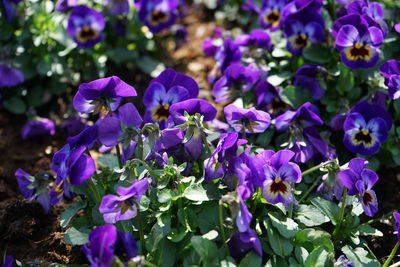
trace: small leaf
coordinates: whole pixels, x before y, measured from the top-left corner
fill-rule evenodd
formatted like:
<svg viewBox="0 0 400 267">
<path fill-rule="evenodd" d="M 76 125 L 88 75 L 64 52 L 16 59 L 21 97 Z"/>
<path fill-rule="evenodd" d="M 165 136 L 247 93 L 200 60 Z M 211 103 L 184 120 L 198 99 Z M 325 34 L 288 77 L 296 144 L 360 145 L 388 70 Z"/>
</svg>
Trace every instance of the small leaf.
<svg viewBox="0 0 400 267">
<path fill-rule="evenodd" d="M 81 209 L 86 207 L 87 203 L 85 202 L 80 201 L 74 203 L 70 206 L 63 212 L 62 213 L 60 217 L 60 226 L 63 228 L 67 227 L 69 223 L 76 213 Z"/>
<path fill-rule="evenodd" d="M 246 267 L 255 266 L 253 267 L 261 266 L 262 260 L 262 259 L 258 254 L 253 251 L 248 252 L 246 255 L 241 261 L 239 265 L 239 267 Z"/>
<path fill-rule="evenodd" d="M 332 252 L 334 248 L 333 243 L 332 243 L 330 234 L 326 232 L 321 230 L 309 229 L 303 229 L 296 233 L 295 238 L 294 244 L 299 245 L 305 248 L 310 252 L 314 250 L 315 248 L 324 246 L 325 247 L 326 247 L 328 252 Z"/>
<path fill-rule="evenodd" d="M 271 224 L 267 218 L 265 221 L 264 219 L 264 226 L 266 227 L 268 239 L 270 245 L 275 253 L 280 256 L 283 257 L 290 255 L 293 249 L 293 247 L 289 240 L 281 236 L 277 230 Z"/>
<path fill-rule="evenodd" d="M 88 243 L 89 241 L 88 236 L 89 238 L 90 229 L 89 229 L 85 227 L 79 229 L 79 230 L 73 227 L 71 227 L 66 231 L 64 236 L 64 240 L 67 244 L 74 245 L 82 245 Z"/>
<path fill-rule="evenodd" d="M 197 252 L 202 259 L 204 263 L 210 263 L 215 259 L 217 258 L 218 254 L 218 249 L 216 245 L 216 244 L 209 240 L 199 236 L 193 236 L 191 239 L 191 243 L 196 252 Z"/>
<path fill-rule="evenodd" d="M 281 235 L 286 238 L 292 238 L 298 230 L 298 226 L 296 222 L 294 222 L 291 218 L 287 218 L 287 217 L 283 220 L 276 218 L 272 213 L 268 214 L 274 227 L 278 230 Z"/>
<path fill-rule="evenodd" d="M 332 266 L 332 263 L 330 259 L 329 254 L 325 247 L 317 247 L 310 253 L 305 262 L 304 266 L 307 267 L 325 267 Z"/>
<path fill-rule="evenodd" d="M 184 192 L 184 196 L 188 199 L 194 201 L 208 201 L 210 200 L 208 196 L 206 191 L 202 185 L 198 184 L 193 184 L 186 188 Z"/>
<path fill-rule="evenodd" d="M 383 236 L 383 233 L 377 229 L 372 227 L 368 225 L 366 225 L 362 224 L 364 225 L 359 225 L 357 229 L 359 231 L 360 235 L 368 236 L 369 235 L 379 236 Z"/>
<path fill-rule="evenodd" d="M 327 216 L 328 216 L 330 220 L 331 220 L 333 225 L 336 225 L 339 219 L 340 212 L 340 208 L 336 204 L 332 202 L 327 200 L 320 197 L 317 197 L 313 199 L 312 198 L 311 203 L 323 213 Z"/>
<path fill-rule="evenodd" d="M 330 61 L 331 53 L 329 49 L 321 45 L 317 44 L 313 44 L 303 50 L 303 57 L 308 60 L 318 63 L 322 64 L 326 63 Z"/>
<path fill-rule="evenodd" d="M 349 260 L 353 263 L 355 267 L 378 267 L 379 265 L 378 261 L 369 257 L 368 252 L 368 251 L 363 248 L 359 247 L 358 247 L 354 249 L 347 245 L 342 248 L 343 252 Z"/>
<path fill-rule="evenodd" d="M 3 104 L 6 109 L 13 113 L 20 114 L 24 113 L 26 111 L 26 107 L 27 108 L 25 103 L 21 98 L 17 97 L 12 97 L 12 98 L 4 100 L 4 102 Z"/>
<path fill-rule="evenodd" d="M 112 169 L 116 168 L 120 168 L 119 167 L 118 159 L 116 155 L 108 154 L 102 156 L 98 159 L 98 163 L 103 167 L 107 167 Z"/>
<path fill-rule="evenodd" d="M 320 225 L 329 221 L 329 218 L 319 211 L 316 207 L 309 205 L 299 205 L 296 211 L 295 218 L 297 220 L 307 226 L 316 226 Z"/>
</svg>

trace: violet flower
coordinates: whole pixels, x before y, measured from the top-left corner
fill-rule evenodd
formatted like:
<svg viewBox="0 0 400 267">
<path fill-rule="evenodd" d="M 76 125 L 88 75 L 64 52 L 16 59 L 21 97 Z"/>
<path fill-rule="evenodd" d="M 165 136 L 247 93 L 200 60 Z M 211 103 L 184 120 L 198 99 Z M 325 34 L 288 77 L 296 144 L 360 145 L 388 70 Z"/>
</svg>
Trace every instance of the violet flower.
<svg viewBox="0 0 400 267">
<path fill-rule="evenodd" d="M 55 125 L 53 121 L 49 119 L 45 118 L 36 118 L 32 120 L 30 120 L 25 124 L 21 130 L 21 135 L 24 140 L 31 139 L 37 139 L 42 137 L 45 136 L 51 135 L 51 136 L 55 134 Z"/>
<path fill-rule="evenodd" d="M 249 91 L 257 82 L 260 78 L 260 71 L 257 67 L 253 65 L 245 66 L 239 63 L 234 63 L 224 70 L 224 74 L 215 84 L 213 88 L 213 94 L 216 103 L 224 102 L 229 100 L 233 98 L 235 91 L 239 91 L 240 93 Z"/>
<path fill-rule="evenodd" d="M 367 27 L 366 22 L 362 23 L 363 19 L 358 15 L 349 15 L 347 24 L 341 26 L 336 35 L 336 47 L 340 52 L 342 62 L 348 67 L 352 69 L 365 68 L 370 68 L 376 65 L 379 59 L 379 54 L 378 50 L 384 39 L 382 30 L 375 26 Z"/>
<path fill-rule="evenodd" d="M 0 64 L 0 88 L 3 87 L 13 87 L 18 85 L 24 82 L 24 75 L 21 71 L 2 64 Z"/>
<path fill-rule="evenodd" d="M 276 204 L 280 202 L 284 204 L 292 203 L 294 199 L 292 195 L 290 182 L 297 183 L 301 182 L 302 177 L 300 167 L 296 164 L 289 161 L 294 157 L 295 153 L 289 150 L 281 150 L 272 155 L 269 160 L 269 164 L 264 166 L 264 170 L 265 180 L 263 186 L 263 196 L 267 201 L 271 203 Z"/>
<path fill-rule="evenodd" d="M 14 257 L 9 255 L 7 256 L 5 256 L 4 262 L 1 267 L 13 267 L 14 261 Z"/>
<path fill-rule="evenodd" d="M 84 181 L 88 179 L 93 175 L 96 170 L 95 161 L 89 156 L 84 154 L 87 148 L 84 146 L 80 146 L 75 148 L 69 144 L 66 144 L 63 148 L 54 154 L 52 163 L 51 168 L 57 175 L 56 180 L 56 186 L 53 190 L 59 195 L 64 195 L 70 199 L 73 195 L 70 189 L 71 185 L 81 185 Z"/>
<path fill-rule="evenodd" d="M 78 91 L 74 97 L 73 102 L 74 107 L 78 112 L 83 113 L 89 113 L 94 111 L 104 116 L 109 112 L 115 111 L 119 106 L 121 102 L 123 97 L 132 97 L 137 95 L 136 90 L 131 86 L 122 81 L 121 79 L 115 76 L 111 76 L 106 78 L 98 79 L 88 83 L 84 83 L 80 85 Z"/>
<path fill-rule="evenodd" d="M 297 86 L 304 88 L 310 91 L 311 95 L 312 95 L 313 99 L 318 100 L 322 98 L 325 94 L 325 90 L 323 89 L 319 80 L 320 79 L 320 75 L 322 71 L 322 67 L 318 65 L 304 65 L 297 70 L 295 74 L 294 85 Z"/>
<path fill-rule="evenodd" d="M 68 136 L 73 136 L 78 134 L 85 129 L 86 124 L 82 118 L 78 116 L 73 116 L 71 117 L 70 117 L 61 123 L 60 127 L 64 130 L 65 130 Z"/>
<path fill-rule="evenodd" d="M 366 215 L 371 217 L 377 212 L 378 208 L 378 204 L 375 192 L 372 189 L 372 187 L 377 181 L 379 179 L 377 174 L 371 170 L 364 168 L 368 165 L 368 161 L 361 158 L 355 158 L 349 161 L 348 168 L 338 173 L 338 178 L 342 185 L 348 189 L 348 195 L 358 195 L 363 208 Z"/>
<path fill-rule="evenodd" d="M 101 267 L 107 267 L 111 265 L 114 259 L 114 255 L 120 258 L 124 262 L 128 261 L 136 256 L 138 250 L 137 245 L 131 234 L 118 231 L 114 225 L 102 225 L 104 226 L 99 226 L 92 230 L 89 236 L 89 244 L 82 246 L 82 250 L 85 254 L 92 266 Z"/>
<path fill-rule="evenodd" d="M 262 256 L 262 248 L 261 243 L 258 237 L 256 232 L 252 229 L 249 229 L 247 232 L 241 233 L 240 232 L 235 234 L 229 239 L 228 244 L 230 255 L 235 258 L 238 259 L 242 258 L 245 255 L 251 250 L 254 250 L 258 255 Z"/>
<path fill-rule="evenodd" d="M 355 265 L 343 255 L 341 255 L 337 260 L 335 263 L 335 267 L 337 264 L 337 266 L 348 267 L 355 267 Z"/>
<path fill-rule="evenodd" d="M 129 1 L 127 0 L 105 0 L 106 5 L 107 5 L 109 10 L 112 15 L 124 15 L 129 14 L 130 8 Z"/>
<path fill-rule="evenodd" d="M 255 29 L 250 32 L 250 34 L 246 34 L 240 35 L 235 39 L 235 43 L 241 46 L 247 46 L 251 48 L 259 48 L 265 51 L 265 50 L 271 52 L 272 50 L 272 44 L 271 39 L 268 33 L 264 31 L 259 29 Z"/>
<path fill-rule="evenodd" d="M 215 55 L 215 60 L 217 61 L 217 65 L 222 72 L 224 72 L 231 64 L 235 63 L 239 63 L 242 57 L 239 44 L 238 44 L 228 37 L 227 39 L 223 40 L 223 44 L 217 51 Z"/>
<path fill-rule="evenodd" d="M 385 21 L 384 20 L 384 9 L 382 5 L 380 3 L 376 2 L 371 2 L 371 3 L 367 0 L 356 0 L 352 2 L 347 6 L 347 13 L 350 14 L 355 14 L 362 15 L 365 19 L 369 20 L 373 20 L 378 24 L 384 35 L 384 38 L 388 33 L 388 27 Z"/>
<path fill-rule="evenodd" d="M 269 127 L 271 122 L 271 118 L 269 114 L 263 111 L 257 110 L 254 107 L 249 109 L 239 108 L 232 104 L 230 104 L 224 108 L 224 113 L 227 121 L 234 130 L 238 132 L 242 131 L 248 133 L 261 133 L 265 131 Z"/>
<path fill-rule="evenodd" d="M 65 12 L 74 7 L 78 5 L 78 0 L 57 0 L 55 10 L 59 12 Z"/>
<path fill-rule="evenodd" d="M 257 103 L 257 108 L 263 110 L 267 111 L 273 117 L 286 111 L 291 107 L 281 99 L 282 89 L 274 86 L 266 81 L 262 81 L 257 84 L 255 91 Z"/>
<path fill-rule="evenodd" d="M 343 127 L 345 133 L 343 141 L 346 148 L 354 153 L 358 153 L 365 156 L 370 156 L 377 153 L 382 143 L 385 142 L 388 137 L 388 131 L 390 130 L 392 123 L 389 113 L 383 107 L 365 102 L 361 102 L 351 109 L 344 122 Z"/>
<path fill-rule="evenodd" d="M 288 0 L 263 0 L 262 2 L 262 6 L 259 12 L 259 20 L 261 27 L 265 29 L 269 29 L 271 31 L 275 31 L 277 30 L 281 27 L 282 21 L 281 13 L 283 9 L 288 2 Z"/>
<path fill-rule="evenodd" d="M 380 71 L 381 75 L 385 78 L 385 84 L 388 88 L 388 94 L 391 99 L 395 100 L 399 98 L 400 98 L 400 61 L 394 60 L 388 60 L 380 67 Z"/>
<path fill-rule="evenodd" d="M 138 9 L 138 16 L 140 21 L 144 24 L 154 33 L 158 33 L 163 30 L 168 28 L 174 24 L 177 18 L 177 16 L 179 1 L 175 0 L 141 0 Z"/>
<path fill-rule="evenodd" d="M 158 122 L 161 129 L 165 128 L 165 124 L 170 115 L 170 106 L 178 102 L 192 98 L 196 98 L 199 92 L 199 88 L 196 82 L 191 77 L 178 73 L 171 69 L 166 69 L 156 78 L 152 80 L 149 86 L 146 90 L 143 97 L 143 102 L 147 109 L 144 118 L 144 122 Z"/>
<path fill-rule="evenodd" d="M 248 231 L 252 229 L 250 229 L 250 224 L 252 219 L 252 215 L 249 211 L 245 203 L 245 201 L 250 197 L 250 193 L 246 187 L 247 186 L 239 185 L 237 189 L 237 192 L 239 200 L 239 206 L 238 213 L 236 217 L 236 224 L 239 232 L 243 233 Z"/>
<path fill-rule="evenodd" d="M 84 5 L 81 5 L 74 7 L 68 20 L 67 32 L 71 37 L 77 43 L 78 47 L 85 48 L 92 47 L 103 39 L 103 35 L 102 33 L 105 27 L 105 19 L 101 13 Z"/>
<path fill-rule="evenodd" d="M 308 102 L 306 102 L 295 111 L 290 110 L 277 117 L 275 123 L 276 129 L 280 132 L 284 131 L 290 127 L 294 123 L 300 123 L 304 127 L 308 127 L 318 125 L 322 125 L 323 123 L 322 119 L 319 116 L 319 112 L 318 108 L 314 105 Z"/>
<path fill-rule="evenodd" d="M 400 33 L 400 23 L 396 24 L 395 23 L 394 28 L 397 33 Z"/>
<path fill-rule="evenodd" d="M 130 141 L 134 139 L 135 136 L 139 134 L 139 128 L 142 124 L 142 119 L 140 115 L 135 106 L 131 103 L 127 103 L 119 108 L 118 111 L 111 115 L 107 115 L 104 119 L 100 119 L 96 122 L 98 129 L 98 139 L 100 143 L 106 146 L 112 147 L 116 145 L 121 142 L 126 148 L 130 143 Z"/>
<path fill-rule="evenodd" d="M 16 10 L 17 6 L 21 1 L 22 0 L 1 0 L 0 3 L 0 5 L 3 17 L 4 17 L 7 22 L 7 23 L 11 23 L 12 19 L 14 18 L 16 14 Z"/>
<path fill-rule="evenodd" d="M 396 212 L 393 212 L 393 216 L 395 221 L 395 226 L 394 224 L 397 234 L 398 242 L 400 242 L 400 213 Z"/>
<path fill-rule="evenodd" d="M 118 187 L 116 191 L 118 195 L 113 195 L 109 194 L 103 197 L 99 207 L 99 211 L 103 214 L 103 218 L 105 222 L 110 223 L 115 223 L 122 220 L 128 220 L 136 216 L 138 212 L 139 206 L 139 202 L 141 198 L 146 192 L 148 188 L 149 182 L 149 178 L 144 178 L 144 179 L 133 182 L 131 186 L 127 187 Z"/>
</svg>

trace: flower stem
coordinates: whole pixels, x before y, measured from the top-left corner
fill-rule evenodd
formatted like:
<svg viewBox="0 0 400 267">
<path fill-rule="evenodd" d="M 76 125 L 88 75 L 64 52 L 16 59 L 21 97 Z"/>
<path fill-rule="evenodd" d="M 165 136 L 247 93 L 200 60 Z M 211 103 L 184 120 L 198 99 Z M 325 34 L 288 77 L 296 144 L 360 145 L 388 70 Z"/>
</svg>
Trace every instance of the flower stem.
<svg viewBox="0 0 400 267">
<path fill-rule="evenodd" d="M 293 200 L 289 205 L 288 217 L 291 218 L 292 218 L 293 208 Z"/>
<path fill-rule="evenodd" d="M 226 250 L 226 255 L 228 256 L 230 255 L 228 247 L 226 242 L 226 238 L 223 223 L 223 214 L 222 203 L 220 203 L 219 206 L 219 219 L 220 229 L 221 235 L 225 250 Z"/>
<path fill-rule="evenodd" d="M 316 166 L 312 167 L 308 169 L 303 172 L 302 171 L 302 176 L 308 175 L 309 174 L 321 168 L 322 167 L 323 167 L 328 164 L 332 163 L 335 160 L 329 160 L 327 161 L 322 163 Z"/>
<path fill-rule="evenodd" d="M 118 159 L 119 168 L 121 169 L 123 168 L 122 159 L 120 148 L 118 143 L 116 146 L 117 157 Z"/>
<path fill-rule="evenodd" d="M 322 177 L 318 177 L 308 189 L 302 196 L 299 200 L 298 202 L 301 203 L 315 188 L 319 183 L 321 178 Z"/>
<path fill-rule="evenodd" d="M 138 217 L 139 229 L 140 241 L 141 245 L 141 249 L 140 253 L 141 255 L 145 255 L 145 249 L 146 251 L 145 246 L 144 235 L 143 226 L 142 217 L 140 212 L 138 212 Z"/>
<path fill-rule="evenodd" d="M 345 186 L 342 199 L 341 211 L 340 209 L 339 219 L 334 231 L 332 235 L 335 236 L 337 235 L 340 230 L 341 226 L 343 221 L 345 208 L 346 206 L 347 193 L 347 189 Z"/>
<path fill-rule="evenodd" d="M 101 197 L 94 182 L 92 178 L 90 178 L 87 183 L 89 190 L 92 192 L 95 199 L 96 203 L 100 203 L 101 201 Z"/>
<path fill-rule="evenodd" d="M 392 250 L 389 256 L 382 266 L 383 267 L 387 267 L 392 260 L 396 253 L 400 245 L 400 241 L 399 243 L 398 241 Z"/>
</svg>

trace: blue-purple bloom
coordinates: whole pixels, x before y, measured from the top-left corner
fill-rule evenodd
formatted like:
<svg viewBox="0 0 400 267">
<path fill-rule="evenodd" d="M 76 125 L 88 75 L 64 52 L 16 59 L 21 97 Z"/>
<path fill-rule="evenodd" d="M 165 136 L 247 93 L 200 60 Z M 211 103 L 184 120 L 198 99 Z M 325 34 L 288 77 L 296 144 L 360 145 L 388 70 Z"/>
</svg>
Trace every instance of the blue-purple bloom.
<svg viewBox="0 0 400 267">
<path fill-rule="evenodd" d="M 292 195 L 290 183 L 299 183 L 302 178 L 301 171 L 298 165 L 289 161 L 294 157 L 295 153 L 289 150 L 282 150 L 273 154 L 269 159 L 269 163 L 263 167 L 265 178 L 263 185 L 263 197 L 269 202 L 275 204 L 280 202 L 284 204 L 292 203 L 294 199 Z"/>
<path fill-rule="evenodd" d="M 235 258 L 238 259 L 242 258 L 245 255 L 251 250 L 254 250 L 258 255 L 262 256 L 262 248 L 261 243 L 258 237 L 256 232 L 252 229 L 250 229 L 246 232 L 241 233 L 241 232 L 236 233 L 229 239 L 228 244 L 230 255 Z"/>
<path fill-rule="evenodd" d="M 263 110 L 267 111 L 271 116 L 275 116 L 280 114 L 286 111 L 291 107 L 281 99 L 282 89 L 274 86 L 266 81 L 261 81 L 256 85 L 255 91 L 257 102 L 257 108 Z"/>
<path fill-rule="evenodd" d="M 16 9 L 17 5 L 22 1 L 20 0 L 1 0 L 0 5 L 2 13 L 3 11 L 3 16 L 8 23 L 11 23 L 12 19 L 14 18 L 16 13 Z"/>
<path fill-rule="evenodd" d="M 131 86 L 122 81 L 121 79 L 115 76 L 111 76 L 106 78 L 98 79 L 88 83 L 84 83 L 80 85 L 78 91 L 73 99 L 73 103 L 74 107 L 78 112 L 83 113 L 89 113 L 94 111 L 104 116 L 109 112 L 115 111 L 119 106 L 121 102 L 123 97 L 132 97 L 137 95 L 136 90 Z"/>
<path fill-rule="evenodd" d="M 51 135 L 51 136 L 55 134 L 55 125 L 53 121 L 47 118 L 35 118 L 31 120 L 30 120 L 25 124 L 21 130 L 21 134 L 22 138 L 26 140 L 29 139 L 36 139 L 45 136 Z"/>
<path fill-rule="evenodd" d="M 295 74 L 295 79 L 293 85 L 298 86 L 306 89 L 309 90 L 313 98 L 313 99 L 317 100 L 321 98 L 325 95 L 325 90 L 323 89 L 319 80 L 322 72 L 322 67 L 318 65 L 304 65 L 297 70 Z"/>
<path fill-rule="evenodd" d="M 127 0 L 105 0 L 111 14 L 116 15 L 125 15 L 129 13 L 130 9 L 129 1 Z"/>
<path fill-rule="evenodd" d="M 149 184 L 149 178 L 145 178 L 134 182 L 128 187 L 118 187 L 116 191 L 119 196 L 110 194 L 103 197 L 99 207 L 99 211 L 103 214 L 103 218 L 105 222 L 110 223 L 115 223 L 122 220 L 128 220 L 136 216 L 138 212 L 139 206 L 139 202 L 141 198 L 146 192 L 148 188 Z"/>
<path fill-rule="evenodd" d="M 60 127 L 64 130 L 66 131 L 68 136 L 74 136 L 78 134 L 85 129 L 86 124 L 82 118 L 78 116 L 72 116 L 61 123 Z"/>
<path fill-rule="evenodd" d="M 396 24 L 395 23 L 394 28 L 397 33 L 400 33 L 400 23 Z"/>
<path fill-rule="evenodd" d="M 388 27 L 385 21 L 384 20 L 384 9 L 382 5 L 380 3 L 376 2 L 371 2 L 370 4 L 369 0 L 356 0 L 352 2 L 347 6 L 347 13 L 350 14 L 356 14 L 361 15 L 367 20 L 372 20 L 376 22 L 379 26 L 385 36 L 387 35 L 388 31 Z"/>
<path fill-rule="evenodd" d="M 231 64 L 240 62 L 242 55 L 240 49 L 240 45 L 238 44 L 230 38 L 226 38 L 228 39 L 223 40 L 223 45 L 218 48 L 215 54 L 215 60 L 217 61 L 217 65 L 222 72 L 224 72 Z"/>
<path fill-rule="evenodd" d="M 149 28 L 151 32 L 157 33 L 163 30 L 168 28 L 174 24 L 178 16 L 178 10 L 179 2 L 176 0 L 141 0 L 138 9 L 138 14 L 139 20 Z"/>
<path fill-rule="evenodd" d="M 389 60 L 383 64 L 380 68 L 380 72 L 381 74 L 385 79 L 385 84 L 388 88 L 388 95 L 391 99 L 395 100 L 399 98 L 400 98 L 400 61 L 394 60 Z"/>
<path fill-rule="evenodd" d="M 92 266 L 101 267 L 106 267 L 110 266 L 113 261 L 115 256 L 119 257 L 124 263 L 137 255 L 138 250 L 136 242 L 130 233 L 127 233 L 118 231 L 114 225 L 104 225 L 98 227 L 91 231 L 89 238 L 90 243 L 82 246 L 82 250 L 86 255 L 88 259 Z"/>
<path fill-rule="evenodd" d="M 246 92 L 250 90 L 257 82 L 260 78 L 260 69 L 253 65 L 246 66 L 239 63 L 232 63 L 223 73 L 224 75 L 216 82 L 213 88 L 213 95 L 216 103 L 224 102 L 230 100 L 234 95 L 234 93 Z"/>
<path fill-rule="evenodd" d="M 365 102 L 361 102 L 351 109 L 344 122 L 343 127 L 345 133 L 343 141 L 346 148 L 354 153 L 358 153 L 365 156 L 370 156 L 377 153 L 382 143 L 385 142 L 388 137 L 388 132 L 391 128 L 392 122 L 391 118 L 387 111 L 383 107 Z"/>
<path fill-rule="evenodd" d="M 24 82 L 24 77 L 23 73 L 19 70 L 10 67 L 2 64 L 0 64 L 0 88 L 3 87 L 13 87 L 18 85 Z"/>
<path fill-rule="evenodd" d="M 282 17 L 281 13 L 284 7 L 288 2 L 288 0 L 263 0 L 261 9 L 259 11 L 259 21 L 262 28 L 266 29 L 270 29 L 270 31 L 274 31 L 278 30 L 281 26 L 282 21 Z"/>
<path fill-rule="evenodd" d="M 335 264 L 335 267 L 338 263 L 338 266 L 347 267 L 355 267 L 354 264 L 343 255 L 341 255 L 337 260 Z"/>
<path fill-rule="evenodd" d="M 399 243 L 400 241 L 400 213 L 396 212 L 393 212 L 393 216 L 395 221 L 395 226 L 394 224 L 397 234 L 397 238 Z"/>
<path fill-rule="evenodd" d="M 375 192 L 372 189 L 372 187 L 379 179 L 377 174 L 371 170 L 365 168 L 368 164 L 367 160 L 360 158 L 355 158 L 349 161 L 348 168 L 338 173 L 338 178 L 342 185 L 348 189 L 348 195 L 358 195 L 363 208 L 366 215 L 371 217 L 377 212 L 378 208 L 378 204 Z"/>
<path fill-rule="evenodd" d="M 74 7 L 78 5 L 78 0 L 57 0 L 55 10 L 61 12 L 65 12 Z"/>
<path fill-rule="evenodd" d="M 234 130 L 238 132 L 243 131 L 247 133 L 261 133 L 265 131 L 269 127 L 271 122 L 271 118 L 269 114 L 263 111 L 257 110 L 254 107 L 249 109 L 238 108 L 234 104 L 230 104 L 224 108 L 225 117 L 227 121 Z"/>
<path fill-rule="evenodd" d="M 144 93 L 143 102 L 147 109 L 144 118 L 144 122 L 157 122 L 160 124 L 160 128 L 164 128 L 166 122 L 170 115 L 170 106 L 184 100 L 197 97 L 199 92 L 199 88 L 196 82 L 192 78 L 177 72 L 171 69 L 165 69 L 159 76 L 152 80 L 149 86 Z"/>
<path fill-rule="evenodd" d="M 348 67 L 352 69 L 365 68 L 370 68 L 376 65 L 379 59 L 379 54 L 378 49 L 382 43 L 384 38 L 382 30 L 375 26 L 369 26 L 367 21 L 366 21 L 359 15 L 349 15 L 339 19 L 335 24 L 333 34 L 336 40 L 336 47 L 340 52 L 342 62 Z"/>
<path fill-rule="evenodd" d="M 92 47 L 103 39 L 103 31 L 105 27 L 105 19 L 101 13 L 84 5 L 80 5 L 75 7 L 74 7 L 68 20 L 67 32 L 73 39 L 78 45 L 78 47 L 85 48 Z"/>
<path fill-rule="evenodd" d="M 4 262 L 1 267 L 13 267 L 14 259 L 14 257 L 9 255 L 5 257 Z"/>
<path fill-rule="evenodd" d="M 277 117 L 275 123 L 276 129 L 280 132 L 284 131 L 288 128 L 295 123 L 300 123 L 304 127 L 308 127 L 318 125 L 322 125 L 323 123 L 322 119 L 319 116 L 319 112 L 318 108 L 314 105 L 308 102 L 306 102 L 295 111 L 289 110 Z"/>
<path fill-rule="evenodd" d="M 246 46 L 250 48 L 259 48 L 265 51 L 265 50 L 271 52 L 272 50 L 272 44 L 271 39 L 268 33 L 264 31 L 259 29 L 255 29 L 250 32 L 250 34 L 244 34 L 240 35 L 235 39 L 235 43 L 240 45 L 241 46 Z"/>
</svg>

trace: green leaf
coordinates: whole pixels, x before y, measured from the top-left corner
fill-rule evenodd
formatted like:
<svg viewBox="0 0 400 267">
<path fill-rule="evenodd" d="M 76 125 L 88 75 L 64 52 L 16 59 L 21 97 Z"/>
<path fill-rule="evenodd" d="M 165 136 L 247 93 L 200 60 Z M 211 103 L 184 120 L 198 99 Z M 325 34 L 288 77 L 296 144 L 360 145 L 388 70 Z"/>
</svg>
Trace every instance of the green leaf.
<svg viewBox="0 0 400 267">
<path fill-rule="evenodd" d="M 209 205 L 201 205 L 204 207 L 198 215 L 198 220 L 197 220 L 200 231 L 203 234 L 207 233 L 212 230 L 218 228 L 219 223 L 218 202 L 216 201 L 206 203 Z"/>
<path fill-rule="evenodd" d="M 185 226 L 186 228 L 187 229 L 192 232 L 195 232 L 198 226 L 198 222 L 196 213 L 189 207 L 184 207 L 186 208 L 180 209 L 178 211 L 178 218 L 181 224 Z"/>
<path fill-rule="evenodd" d="M 326 247 L 328 252 L 332 252 L 334 249 L 333 243 L 332 243 L 330 234 L 326 232 L 321 230 L 309 229 L 305 229 L 298 231 L 295 235 L 295 239 L 294 244 L 297 246 L 301 246 L 305 248 L 310 252 L 314 250 L 315 248 L 320 247 Z"/>
<path fill-rule="evenodd" d="M 211 241 L 200 236 L 193 236 L 191 239 L 191 243 L 196 252 L 197 252 L 203 261 L 204 264 L 209 263 L 210 263 L 215 259 L 218 257 L 218 249 L 216 245 L 216 244 Z"/>
<path fill-rule="evenodd" d="M 309 90 L 299 87 L 290 85 L 285 88 L 284 89 L 282 93 L 282 99 L 286 102 L 293 106 L 294 108 L 298 108 L 299 107 L 306 102 L 312 100 L 311 94 L 310 94 Z"/>
<path fill-rule="evenodd" d="M 333 225 L 336 225 L 339 219 L 340 213 L 340 208 L 336 204 L 332 202 L 327 200 L 320 197 L 317 197 L 313 199 L 312 198 L 311 202 L 314 206 L 327 216 L 328 216 L 330 220 L 331 220 Z"/>
<path fill-rule="evenodd" d="M 329 256 L 329 253 L 325 247 L 317 247 L 310 253 L 305 262 L 304 266 L 307 267 L 325 267 L 332 266 L 332 264 L 331 260 Z"/>
<path fill-rule="evenodd" d="M 309 253 L 305 248 L 301 247 L 295 247 L 295 256 L 297 260 L 300 264 L 304 265 L 304 264 L 306 260 L 309 255 Z"/>
<path fill-rule="evenodd" d="M 379 266 L 379 262 L 377 260 L 373 259 L 368 255 L 368 251 L 363 248 L 359 247 L 358 247 L 354 249 L 347 245 L 342 248 L 342 251 L 346 256 L 354 265 L 356 267 L 377 267 Z"/>
<path fill-rule="evenodd" d="M 339 75 L 337 83 L 336 88 L 339 92 L 346 93 L 344 92 L 349 92 L 353 89 L 354 85 L 354 76 L 353 71 L 349 69 L 342 63 L 339 64 L 340 75 Z"/>
<path fill-rule="evenodd" d="M 357 229 L 358 230 L 360 235 L 368 236 L 369 235 L 379 236 L 383 236 L 383 233 L 377 229 L 372 227 L 368 225 L 362 224 L 364 225 L 359 225 Z"/>
<path fill-rule="evenodd" d="M 248 252 L 246 255 L 241 261 L 239 265 L 239 267 L 254 267 L 261 266 L 262 260 L 262 259 L 258 254 L 253 251 Z"/>
<path fill-rule="evenodd" d="M 167 239 L 175 243 L 177 243 L 183 240 L 183 239 L 186 235 L 188 232 L 187 228 L 181 227 L 177 229 L 172 229 L 172 231 L 167 235 Z"/>
<path fill-rule="evenodd" d="M 116 155 L 108 154 L 102 156 L 98 159 L 98 163 L 103 167 L 107 167 L 112 169 L 116 168 L 120 168 L 119 167 L 118 159 Z"/>
<path fill-rule="evenodd" d="M 308 60 L 318 63 L 322 64 L 326 63 L 330 61 L 331 54 L 330 50 L 326 47 L 319 44 L 313 44 L 303 50 L 303 57 Z"/>
<path fill-rule="evenodd" d="M 280 256 L 283 257 L 290 255 L 293 249 L 293 247 L 289 240 L 281 236 L 277 230 L 272 226 L 271 222 L 267 219 L 265 220 L 264 221 L 264 225 L 267 231 L 268 240 L 270 245 L 275 253 Z"/>
<path fill-rule="evenodd" d="M 279 232 L 282 236 L 289 239 L 293 237 L 298 230 L 298 226 L 296 222 L 295 222 L 290 218 L 285 217 L 285 219 L 281 219 L 283 220 L 277 218 L 271 213 L 268 214 L 271 220 L 272 224 Z"/>
<path fill-rule="evenodd" d="M 69 223 L 76 213 L 81 209 L 86 207 L 87 203 L 85 202 L 80 201 L 74 203 L 70 206 L 63 212 L 62 213 L 60 217 L 60 226 L 63 228 L 67 227 Z"/>
<path fill-rule="evenodd" d="M 320 225 L 329 221 L 329 218 L 319 211 L 320 210 L 315 207 L 310 205 L 299 205 L 296 211 L 295 215 L 295 219 L 307 226 L 315 226 Z"/>
<path fill-rule="evenodd" d="M 20 114 L 24 113 L 25 112 L 27 107 L 24 101 L 19 97 L 16 97 L 16 96 L 9 99 L 5 99 L 3 104 L 6 109 L 13 113 Z"/>
<path fill-rule="evenodd" d="M 89 241 L 88 236 L 89 238 L 90 229 L 83 227 L 79 229 L 77 229 L 73 227 L 71 227 L 66 231 L 64 236 L 64 240 L 67 244 L 74 245 L 82 245 L 88 243 Z"/>
<path fill-rule="evenodd" d="M 190 200 L 195 201 L 209 201 L 210 199 L 207 194 L 207 192 L 201 184 L 193 184 L 191 185 L 185 189 L 184 194 L 185 197 Z"/>
</svg>

